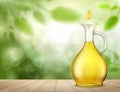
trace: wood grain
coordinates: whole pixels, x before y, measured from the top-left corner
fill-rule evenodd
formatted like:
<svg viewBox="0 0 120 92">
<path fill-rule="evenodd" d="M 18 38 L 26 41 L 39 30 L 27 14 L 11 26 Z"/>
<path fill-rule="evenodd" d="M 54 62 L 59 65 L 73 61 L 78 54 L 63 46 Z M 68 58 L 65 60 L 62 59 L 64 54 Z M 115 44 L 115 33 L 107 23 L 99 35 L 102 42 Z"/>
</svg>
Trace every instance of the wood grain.
<svg viewBox="0 0 120 92">
<path fill-rule="evenodd" d="M 56 88 L 55 92 L 74 92 L 73 88 L 71 87 L 67 81 L 68 80 L 58 80 L 56 87 Z"/>
<path fill-rule="evenodd" d="M 120 80 L 107 80 L 105 81 L 103 86 L 99 87 L 79 87 L 75 86 L 75 82 L 72 80 L 0 80 L 0 92 L 120 92 Z"/>
</svg>

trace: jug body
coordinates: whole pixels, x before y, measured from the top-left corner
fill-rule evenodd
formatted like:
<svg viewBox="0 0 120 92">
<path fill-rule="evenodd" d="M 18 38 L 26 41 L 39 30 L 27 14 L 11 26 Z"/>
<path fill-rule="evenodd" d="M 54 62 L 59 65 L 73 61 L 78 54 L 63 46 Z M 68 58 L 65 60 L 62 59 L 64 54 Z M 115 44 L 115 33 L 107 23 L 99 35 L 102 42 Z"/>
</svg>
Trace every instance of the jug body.
<svg viewBox="0 0 120 92">
<path fill-rule="evenodd" d="M 85 37 L 85 40 L 84 45 L 82 49 L 78 54 L 73 61 L 71 66 L 71 70 L 73 78 L 75 81 L 77 86 L 99 86 L 103 85 L 103 81 L 105 80 L 107 73 L 107 65 L 103 57 L 99 52 L 95 46 L 94 43 L 93 38 L 94 32 L 93 34 L 94 29 L 94 27 L 92 28 L 93 30 L 86 30 L 87 28 L 84 29 L 89 32 L 85 32 L 85 36 L 91 36 L 89 37 Z"/>
</svg>

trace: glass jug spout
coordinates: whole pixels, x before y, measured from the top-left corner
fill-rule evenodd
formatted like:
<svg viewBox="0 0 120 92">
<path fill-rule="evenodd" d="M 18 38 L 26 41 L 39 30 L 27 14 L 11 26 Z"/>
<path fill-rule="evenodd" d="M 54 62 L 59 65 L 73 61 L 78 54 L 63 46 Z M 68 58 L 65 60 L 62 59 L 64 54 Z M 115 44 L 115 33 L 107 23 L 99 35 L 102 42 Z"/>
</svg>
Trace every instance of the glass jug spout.
<svg viewBox="0 0 120 92">
<path fill-rule="evenodd" d="M 97 23 L 90 23 L 84 24 L 86 23 L 81 23 L 82 27 L 83 26 L 85 34 L 85 41 L 94 41 L 94 33 Z"/>
</svg>

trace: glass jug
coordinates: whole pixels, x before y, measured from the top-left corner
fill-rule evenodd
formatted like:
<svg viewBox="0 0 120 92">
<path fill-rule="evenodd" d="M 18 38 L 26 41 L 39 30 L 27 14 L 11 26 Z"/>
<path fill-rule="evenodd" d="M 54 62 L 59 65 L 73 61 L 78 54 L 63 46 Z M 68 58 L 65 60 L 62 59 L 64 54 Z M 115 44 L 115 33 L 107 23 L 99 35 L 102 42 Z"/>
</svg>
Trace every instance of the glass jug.
<svg viewBox="0 0 120 92">
<path fill-rule="evenodd" d="M 94 41 L 94 35 L 99 35 L 103 38 L 104 42 L 104 48 L 103 52 L 105 51 L 106 47 L 106 39 L 105 35 L 100 32 L 95 31 L 95 28 L 97 24 L 95 23 L 85 23 L 87 24 L 82 23 L 81 25 L 83 26 L 85 33 L 85 40 L 84 45 L 80 52 L 78 54 L 73 61 L 71 66 L 71 70 L 73 78 L 75 81 L 77 86 L 99 86 L 103 85 L 103 81 L 105 80 L 107 74 L 108 68 L 107 70 L 107 65 L 103 57 L 100 52 L 99 52 L 95 46 Z"/>
</svg>

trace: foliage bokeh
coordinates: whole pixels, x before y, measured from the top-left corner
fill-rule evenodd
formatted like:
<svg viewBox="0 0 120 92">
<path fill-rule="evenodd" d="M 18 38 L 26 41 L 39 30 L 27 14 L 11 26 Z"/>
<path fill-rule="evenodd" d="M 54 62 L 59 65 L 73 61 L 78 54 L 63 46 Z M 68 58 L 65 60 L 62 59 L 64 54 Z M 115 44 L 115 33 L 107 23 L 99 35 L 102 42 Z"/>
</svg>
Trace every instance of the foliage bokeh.
<svg viewBox="0 0 120 92">
<path fill-rule="evenodd" d="M 119 10 L 120 12 L 120 6 L 117 0 L 112 0 L 114 1 L 108 0 L 104 1 L 92 0 L 90 1 L 86 0 L 0 0 L 0 78 L 3 79 L 32 79 L 55 78 L 71 78 L 70 71 L 70 65 L 73 59 L 80 49 L 79 44 L 77 45 L 73 45 L 71 41 L 67 45 L 62 43 L 63 41 L 58 44 L 57 43 L 53 41 L 49 42 L 49 40 L 46 41 L 46 38 L 44 37 L 44 33 L 47 33 L 46 29 L 46 25 L 53 23 L 49 21 L 54 21 L 61 24 L 67 24 L 69 25 L 74 24 L 78 24 L 79 22 L 86 21 L 85 14 L 89 8 L 90 9 L 92 10 L 94 15 L 92 20 L 100 24 L 98 26 L 106 32 L 112 31 L 119 23 L 120 15 Z M 109 69 L 108 78 L 120 78 L 119 71 L 120 73 L 120 61 L 118 52 L 114 51 L 107 50 L 104 56 L 108 64 Z M 58 38 L 56 37 L 54 33 L 52 33 L 54 39 Z M 88 8 L 88 5 L 91 1 L 91 5 Z M 36 25 L 40 26 L 38 27 L 40 28 L 36 29 Z M 68 39 L 72 40 L 72 37 Z M 64 34 L 67 36 L 67 33 Z"/>
</svg>

